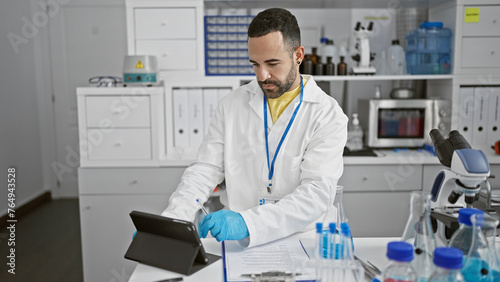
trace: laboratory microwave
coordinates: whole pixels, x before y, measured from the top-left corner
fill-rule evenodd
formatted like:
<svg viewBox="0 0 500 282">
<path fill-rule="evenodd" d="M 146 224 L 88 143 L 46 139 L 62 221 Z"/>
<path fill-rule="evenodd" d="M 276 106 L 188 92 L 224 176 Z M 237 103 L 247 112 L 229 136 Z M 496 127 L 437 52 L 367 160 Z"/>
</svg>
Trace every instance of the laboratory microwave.
<svg viewBox="0 0 500 282">
<path fill-rule="evenodd" d="M 429 133 L 432 129 L 437 128 L 444 134 L 448 134 L 451 126 L 451 105 L 450 101 L 438 99 L 360 99 L 358 102 L 358 110 L 361 124 L 364 131 L 365 143 L 368 147 L 377 148 L 423 147 L 424 143 L 432 144 Z"/>
</svg>

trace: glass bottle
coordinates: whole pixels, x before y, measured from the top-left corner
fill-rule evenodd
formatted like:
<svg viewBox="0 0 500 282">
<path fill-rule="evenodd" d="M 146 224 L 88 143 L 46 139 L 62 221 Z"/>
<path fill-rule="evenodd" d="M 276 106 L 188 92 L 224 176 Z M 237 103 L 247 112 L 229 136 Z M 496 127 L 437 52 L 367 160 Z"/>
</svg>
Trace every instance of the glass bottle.
<svg viewBox="0 0 500 282">
<path fill-rule="evenodd" d="M 302 73 L 305 74 L 313 74 L 314 66 L 313 62 L 311 58 L 311 55 L 307 54 L 306 54 L 302 63 Z"/>
<path fill-rule="evenodd" d="M 403 233 L 401 240 L 414 245 L 415 257 L 411 264 L 417 272 L 419 277 L 418 281 L 423 282 L 427 281 L 434 270 L 433 257 L 433 253 L 436 245 L 431 223 L 431 212 L 430 208 L 431 198 L 431 194 L 424 191 L 411 191 L 410 215 Z"/>
<path fill-rule="evenodd" d="M 312 52 L 311 59 L 313 63 L 313 65 L 316 65 L 318 62 L 319 61 L 317 53 L 317 47 L 312 47 Z"/>
<path fill-rule="evenodd" d="M 413 260 L 414 256 L 413 246 L 407 242 L 399 241 L 389 242 L 387 248 L 387 257 L 389 261 L 382 271 L 382 280 L 380 281 L 387 282 L 403 281 L 406 282 L 417 282 L 417 276 L 416 272 L 412 266 L 411 261 Z"/>
<path fill-rule="evenodd" d="M 317 75 L 324 75 L 324 65 L 325 64 L 321 63 L 321 58 L 322 57 L 318 56 L 317 55 L 318 61 L 315 66 L 315 70 L 314 74 Z"/>
<path fill-rule="evenodd" d="M 337 67 L 337 75 L 347 75 L 347 65 L 344 61 L 344 56 L 341 56 L 340 58 L 340 62 Z"/>
<path fill-rule="evenodd" d="M 332 57 L 328 56 L 327 59 L 327 63 L 326 63 L 324 68 L 325 70 L 324 74 L 327 75 L 335 75 L 335 65 L 332 61 Z"/>
<path fill-rule="evenodd" d="M 458 249 L 450 247 L 440 247 L 435 249 L 434 254 L 434 263 L 436 266 L 436 268 L 430 277 L 428 282 L 466 282 L 460 271 L 463 265 L 463 252 Z"/>
</svg>

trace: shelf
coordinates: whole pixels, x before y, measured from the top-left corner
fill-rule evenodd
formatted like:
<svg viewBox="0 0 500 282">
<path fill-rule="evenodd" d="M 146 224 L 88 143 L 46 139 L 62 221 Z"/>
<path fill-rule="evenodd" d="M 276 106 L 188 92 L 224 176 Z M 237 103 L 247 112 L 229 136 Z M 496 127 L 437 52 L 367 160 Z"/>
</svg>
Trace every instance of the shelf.
<svg viewBox="0 0 500 282">
<path fill-rule="evenodd" d="M 313 75 L 314 81 L 370 81 L 393 80 L 445 80 L 452 79 L 453 75 L 448 75 L 374 75 L 368 76 L 364 75 L 356 76 L 352 75 L 346 76 L 333 76 Z M 250 81 L 256 78 L 254 75 L 248 76 L 223 76 L 227 79 L 233 79 L 243 81 Z M 222 77 L 220 76 L 206 76 L 209 77 Z"/>
<path fill-rule="evenodd" d="M 349 76 L 313 76 L 315 81 L 369 81 L 376 80 L 374 81 L 381 80 L 437 80 L 452 79 L 454 75 L 372 75 L 368 76 L 364 75 L 355 76 L 351 75 Z"/>
</svg>

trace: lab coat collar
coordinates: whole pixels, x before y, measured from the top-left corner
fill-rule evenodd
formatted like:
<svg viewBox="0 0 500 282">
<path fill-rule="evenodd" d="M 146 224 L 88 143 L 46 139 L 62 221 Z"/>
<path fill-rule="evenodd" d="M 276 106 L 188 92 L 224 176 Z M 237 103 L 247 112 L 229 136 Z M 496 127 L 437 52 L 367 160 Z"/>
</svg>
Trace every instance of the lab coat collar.
<svg viewBox="0 0 500 282">
<path fill-rule="evenodd" d="M 252 109 L 263 119 L 262 101 L 264 93 L 258 84 L 257 80 L 255 79 L 249 83 L 242 87 L 252 95 L 251 99 L 250 99 L 249 103 Z M 304 91 L 303 102 L 316 103 L 320 103 L 322 91 L 317 91 L 318 87 L 316 83 L 311 75 L 301 75 L 308 81 L 304 87 Z M 270 125 L 272 125 L 272 121 L 270 121 Z M 268 116 L 268 120 L 271 118 Z"/>
<path fill-rule="evenodd" d="M 316 83 L 311 75 L 302 75 L 305 80 L 307 80 L 307 83 L 304 88 L 304 93 L 303 102 L 319 103 L 321 99 L 321 93 L 315 90 L 318 88 Z M 259 86 L 256 79 L 251 81 L 251 82 L 244 86 L 246 90 L 252 94 L 253 96 L 250 103 L 252 104 L 255 99 L 259 100 L 259 105 L 261 105 L 262 97 L 264 94 L 262 90 Z"/>
</svg>

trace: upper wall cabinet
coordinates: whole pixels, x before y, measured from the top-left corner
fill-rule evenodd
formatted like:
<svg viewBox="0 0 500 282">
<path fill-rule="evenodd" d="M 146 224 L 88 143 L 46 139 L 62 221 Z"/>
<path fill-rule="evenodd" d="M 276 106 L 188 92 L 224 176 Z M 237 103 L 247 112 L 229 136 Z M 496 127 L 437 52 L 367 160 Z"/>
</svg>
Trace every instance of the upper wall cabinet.
<svg viewBox="0 0 500 282">
<path fill-rule="evenodd" d="M 128 55 L 153 55 L 157 56 L 161 79 L 166 79 L 167 75 L 174 76 L 197 76 L 203 74 L 204 59 L 203 50 L 200 46 L 204 46 L 203 25 L 203 0 L 171 0 L 167 1 L 157 0 L 146 1 L 134 0 L 126 0 L 127 16 L 127 35 Z"/>
</svg>

